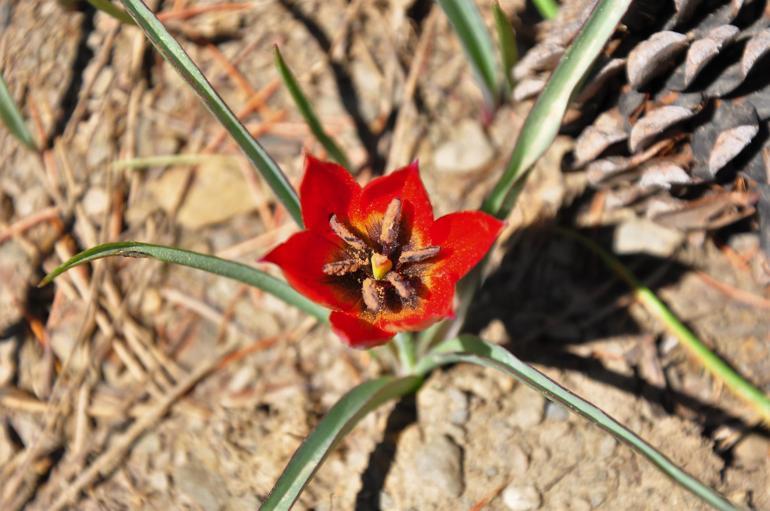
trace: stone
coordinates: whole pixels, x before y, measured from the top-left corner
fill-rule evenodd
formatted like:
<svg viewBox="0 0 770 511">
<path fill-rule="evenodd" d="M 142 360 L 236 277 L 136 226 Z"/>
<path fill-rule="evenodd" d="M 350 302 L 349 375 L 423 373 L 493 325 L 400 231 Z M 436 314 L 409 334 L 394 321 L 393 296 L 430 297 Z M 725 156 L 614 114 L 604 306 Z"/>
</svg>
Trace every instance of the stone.
<svg viewBox="0 0 770 511">
<path fill-rule="evenodd" d="M 684 241 L 684 233 L 660 225 L 648 219 L 632 218 L 620 224 L 616 229 L 613 244 L 614 251 L 619 254 L 626 254 L 643 253 L 663 258 L 670 257 L 674 252 Z"/>
<path fill-rule="evenodd" d="M 8 241 L 0 245 L 0 281 L 2 285 L 0 289 L 0 338 L 11 327 L 22 320 L 28 290 L 32 276 L 33 267 L 29 257 L 18 243 L 14 241 Z"/>
<path fill-rule="evenodd" d="M 544 416 L 546 420 L 559 421 L 564 421 L 568 419 L 569 415 L 569 411 L 565 407 L 560 404 L 550 401 L 546 401 L 545 408 Z"/>
<path fill-rule="evenodd" d="M 177 489 L 189 499 L 205 511 L 218 511 L 223 508 L 225 502 L 227 497 L 225 486 L 225 482 L 220 475 L 207 470 L 201 466 L 191 462 L 175 467 L 173 475 L 174 483 Z"/>
<path fill-rule="evenodd" d="M 542 501 L 541 495 L 535 487 L 531 485 L 522 485 L 514 484 L 505 488 L 502 493 L 502 498 L 503 502 L 507 508 L 512 511 L 526 511 L 539 509 L 541 505 Z"/>
<path fill-rule="evenodd" d="M 449 136 L 447 141 L 440 145 L 434 153 L 434 164 L 437 171 L 443 174 L 462 174 L 478 170 L 490 163 L 494 156 L 494 150 L 480 125 L 472 120 L 467 119 L 460 122 Z"/>
<path fill-rule="evenodd" d="M 734 449 L 733 453 L 736 465 L 742 467 L 761 466 L 759 465 L 770 463 L 770 439 L 767 438 L 757 433 L 751 432 L 740 441 Z"/>
<path fill-rule="evenodd" d="M 427 492 L 433 492 L 435 496 L 426 496 L 426 500 L 436 500 L 440 497 L 458 497 L 463 493 L 464 487 L 462 468 L 462 449 L 446 435 L 439 435 L 428 439 L 422 448 L 416 453 L 413 468 L 414 472 L 413 477 L 421 482 L 421 487 Z"/>
</svg>

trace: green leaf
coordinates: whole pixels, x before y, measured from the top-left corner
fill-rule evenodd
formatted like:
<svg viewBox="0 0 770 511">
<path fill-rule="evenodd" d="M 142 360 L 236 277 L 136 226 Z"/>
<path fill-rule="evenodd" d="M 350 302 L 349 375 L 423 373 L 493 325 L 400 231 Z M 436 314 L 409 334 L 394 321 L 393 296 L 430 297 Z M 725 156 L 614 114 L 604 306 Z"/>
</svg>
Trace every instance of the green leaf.
<svg viewBox="0 0 770 511">
<path fill-rule="evenodd" d="M 551 400 L 559 402 L 601 427 L 645 457 L 674 481 L 716 509 L 726 511 L 734 511 L 738 509 L 722 496 L 690 475 L 645 441 L 597 407 L 566 389 L 532 367 L 520 360 L 500 346 L 486 342 L 474 336 L 461 336 L 441 344 L 419 363 L 417 370 L 424 373 L 438 366 L 458 362 L 465 362 L 494 368 L 509 374 L 542 394 Z"/>
<path fill-rule="evenodd" d="M 110 256 L 139 257 L 150 257 L 166 262 L 191 267 L 239 281 L 267 292 L 324 322 L 328 321 L 329 311 L 306 298 L 282 281 L 262 271 L 244 264 L 223 259 L 213 256 L 170 247 L 137 242 L 117 242 L 100 245 L 84 251 L 76 255 L 56 268 L 41 281 L 40 286 L 44 286 L 62 273 L 80 264 Z"/>
<path fill-rule="evenodd" d="M 109 0 L 87 0 L 93 7 L 109 15 L 122 23 L 129 25 L 135 25 L 133 19 L 123 10 L 117 7 Z"/>
<path fill-rule="evenodd" d="M 518 50 L 513 26 L 507 16 L 498 3 L 493 4 L 493 13 L 494 17 L 504 76 L 509 89 L 513 87 L 514 81 L 512 74 L 512 70 L 518 60 Z"/>
<path fill-rule="evenodd" d="M 496 185 L 482 206 L 483 210 L 500 218 L 505 218 L 511 210 L 521 189 L 515 184 L 524 177 L 532 166 L 548 148 L 557 134 L 572 94 L 590 69 L 630 4 L 631 0 L 602 0 L 596 7 L 585 25 L 560 62 L 528 116 L 525 122 L 505 171 Z"/>
<path fill-rule="evenodd" d="M 497 65 L 492 40 L 485 24 L 473 0 L 437 0 L 452 25 L 460 40 L 466 55 L 483 90 L 488 104 L 492 105 L 496 103 L 499 96 L 499 85 L 497 77 Z"/>
<path fill-rule="evenodd" d="M 315 137 L 323 146 L 332 159 L 350 171 L 350 165 L 348 157 L 345 153 L 326 132 L 323 128 L 309 101 L 301 89 L 300 86 L 292 72 L 284 60 L 277 45 L 274 48 L 274 56 L 275 64 L 282 78 L 283 82 L 294 101 L 296 106 Z"/>
<path fill-rule="evenodd" d="M 9 91 L 6 82 L 0 74 L 0 117 L 11 133 L 28 148 L 32 150 L 37 149 L 34 139 L 23 119 L 21 113 L 18 108 Z"/>
<path fill-rule="evenodd" d="M 705 345 L 691 330 L 687 328 L 654 292 L 639 281 L 618 259 L 591 240 L 571 230 L 560 228 L 556 231 L 577 241 L 597 255 L 604 263 L 610 269 L 633 290 L 636 297 L 650 313 L 663 323 L 666 327 L 715 378 L 724 383 L 727 388 L 754 409 L 762 418 L 766 424 L 770 424 L 770 397 L 745 378 Z"/>
<path fill-rule="evenodd" d="M 214 89 L 203 74 L 179 44 L 141 0 L 122 0 L 126 10 L 166 60 L 172 64 L 180 74 L 193 88 L 207 107 L 238 144 L 252 163 L 260 172 L 277 197 L 298 225 L 302 226 L 301 208 L 297 195 L 287 178 L 277 164 L 257 141 L 252 136 Z"/>
<path fill-rule="evenodd" d="M 386 377 L 364 382 L 351 390 L 336 403 L 294 454 L 266 500 L 261 506 L 260 511 L 289 510 L 304 488 L 330 452 L 337 444 L 362 418 L 385 402 L 412 393 L 420 384 L 423 378 L 416 376 Z"/>
<path fill-rule="evenodd" d="M 555 18 L 559 11 L 559 7 L 555 0 L 533 0 L 533 3 L 540 14 L 543 18 L 549 20 Z"/>
</svg>

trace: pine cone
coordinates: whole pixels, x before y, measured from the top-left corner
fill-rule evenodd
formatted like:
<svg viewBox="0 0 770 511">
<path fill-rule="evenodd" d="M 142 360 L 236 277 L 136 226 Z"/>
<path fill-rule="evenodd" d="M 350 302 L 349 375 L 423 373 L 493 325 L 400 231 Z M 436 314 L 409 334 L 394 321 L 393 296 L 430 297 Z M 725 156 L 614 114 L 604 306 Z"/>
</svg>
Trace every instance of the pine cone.
<svg viewBox="0 0 770 511">
<path fill-rule="evenodd" d="M 761 247 L 770 255 L 770 47 L 770 7 L 767 1 L 639 0 L 633 3 L 565 118 L 565 130 L 576 130 L 578 134 L 570 166 L 585 169 L 592 185 L 607 191 L 608 205 L 634 205 L 654 220 L 684 229 L 715 229 L 758 214 Z M 518 100 L 537 94 L 569 44 L 596 4 L 596 0 L 576 1 L 554 21 L 545 26 L 542 40 L 519 62 L 513 72 L 518 83 L 513 96 Z"/>
</svg>

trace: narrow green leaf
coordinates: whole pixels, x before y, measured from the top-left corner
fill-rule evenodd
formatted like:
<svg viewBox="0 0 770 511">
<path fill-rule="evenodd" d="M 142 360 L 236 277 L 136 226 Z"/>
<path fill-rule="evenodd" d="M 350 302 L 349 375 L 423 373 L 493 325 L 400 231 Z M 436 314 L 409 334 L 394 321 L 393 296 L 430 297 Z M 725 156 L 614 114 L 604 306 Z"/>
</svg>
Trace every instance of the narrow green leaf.
<svg viewBox="0 0 770 511">
<path fill-rule="evenodd" d="M 499 96 L 499 85 L 497 75 L 497 66 L 492 39 L 482 18 L 473 0 L 437 0 L 452 25 L 460 40 L 467 57 L 481 86 L 488 104 L 492 105 L 496 103 Z"/>
<path fill-rule="evenodd" d="M 323 128 L 320 121 L 292 72 L 284 60 L 277 45 L 274 48 L 274 56 L 275 64 L 282 78 L 283 82 L 295 103 L 300 113 L 316 138 L 324 147 L 332 159 L 347 169 L 351 169 L 348 157 L 340 147 L 326 132 Z"/>
<path fill-rule="evenodd" d="M 187 154 L 165 155 L 159 155 L 118 160 L 113 163 L 113 167 L 117 170 L 124 169 L 138 169 L 150 167 L 164 167 L 174 165 L 178 165 L 182 166 L 189 165 L 195 165 L 216 160 L 229 160 L 233 158 L 232 156 L 217 154 L 189 153 Z"/>
<path fill-rule="evenodd" d="M 756 411 L 766 424 L 770 424 L 770 397 L 746 379 L 706 346 L 691 330 L 687 328 L 654 292 L 639 281 L 618 259 L 591 240 L 574 231 L 558 228 L 558 232 L 580 243 L 599 257 L 604 263 L 610 269 L 633 290 L 636 297 L 652 315 L 662 322 L 665 326 L 716 379 L 724 383 L 726 387 Z"/>
<path fill-rule="evenodd" d="M 207 107 L 238 144 L 252 163 L 260 172 L 278 198 L 298 225 L 302 226 L 301 209 L 297 195 L 287 178 L 277 164 L 257 141 L 252 136 L 214 89 L 200 70 L 152 12 L 147 8 L 141 0 L 121 0 L 127 11 L 166 60 L 172 64 L 180 74 L 193 88 Z"/>
<path fill-rule="evenodd" d="M 261 506 L 260 511 L 286 510 L 290 509 L 306 485 L 330 452 L 337 444 L 362 418 L 385 402 L 412 393 L 420 384 L 423 378 L 416 376 L 386 377 L 364 382 L 351 390 L 336 403 L 294 454 L 266 500 Z"/>
<path fill-rule="evenodd" d="M 511 210 L 518 195 L 514 186 L 527 172 L 547 149 L 556 137 L 571 96 L 598 56 L 630 4 L 631 0 L 602 0 L 594 10 L 589 19 L 571 46 L 567 51 L 532 109 L 525 122 L 505 171 L 496 185 L 482 206 L 483 210 L 504 219 Z"/>
<path fill-rule="evenodd" d="M 0 117 L 11 133 L 28 148 L 32 150 L 37 149 L 34 139 L 23 119 L 21 113 L 11 95 L 4 78 L 0 74 Z"/>
<path fill-rule="evenodd" d="M 130 25 L 135 25 L 133 19 L 123 10 L 114 5 L 110 0 L 87 0 L 93 7 L 109 15 L 122 23 Z"/>
<path fill-rule="evenodd" d="M 418 370 L 424 373 L 438 366 L 456 362 L 465 362 L 494 368 L 507 373 L 552 400 L 557 401 L 601 427 L 648 459 L 653 464 L 677 483 L 716 509 L 726 511 L 734 511 L 738 509 L 717 492 L 702 483 L 679 467 L 652 446 L 597 407 L 561 386 L 546 376 L 522 361 L 500 346 L 486 342 L 474 336 L 461 336 L 441 344 L 419 363 Z"/>
<path fill-rule="evenodd" d="M 494 17 L 504 76 L 509 89 L 513 88 L 514 82 L 512 71 L 518 60 L 518 50 L 513 26 L 505 13 L 497 2 L 493 6 L 493 11 Z"/>
<path fill-rule="evenodd" d="M 559 11 L 559 7 L 555 0 L 533 0 L 533 3 L 540 14 L 545 19 L 551 19 L 555 18 Z"/>
<path fill-rule="evenodd" d="M 244 264 L 223 259 L 213 256 L 171 247 L 135 242 L 115 242 L 97 246 L 79 253 L 56 268 L 41 281 L 40 286 L 44 286 L 62 273 L 80 264 L 110 256 L 139 257 L 151 257 L 161 261 L 191 267 L 239 281 L 267 292 L 324 322 L 328 320 L 329 311 L 306 298 L 282 281 L 262 271 Z"/>
</svg>

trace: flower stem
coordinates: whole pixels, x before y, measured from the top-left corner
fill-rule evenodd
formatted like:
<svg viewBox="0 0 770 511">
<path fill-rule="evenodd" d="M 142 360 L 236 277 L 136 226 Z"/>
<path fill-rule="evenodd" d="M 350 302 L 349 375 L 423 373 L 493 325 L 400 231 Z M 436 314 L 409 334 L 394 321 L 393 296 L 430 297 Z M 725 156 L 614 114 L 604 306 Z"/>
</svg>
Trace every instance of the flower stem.
<svg viewBox="0 0 770 511">
<path fill-rule="evenodd" d="M 408 332 L 402 332 L 396 335 L 394 342 L 397 349 L 400 364 L 401 374 L 409 374 L 413 373 L 416 365 L 416 354 L 414 338 L 413 334 Z"/>
</svg>

